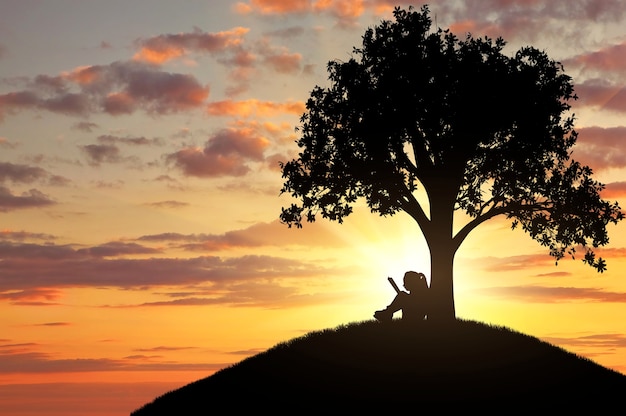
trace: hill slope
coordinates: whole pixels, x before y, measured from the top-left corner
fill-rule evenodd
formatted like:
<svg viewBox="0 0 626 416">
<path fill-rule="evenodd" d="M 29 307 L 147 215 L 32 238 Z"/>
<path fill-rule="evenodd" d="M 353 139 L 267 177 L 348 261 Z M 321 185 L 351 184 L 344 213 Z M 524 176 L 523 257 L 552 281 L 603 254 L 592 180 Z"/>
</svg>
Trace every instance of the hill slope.
<svg viewBox="0 0 626 416">
<path fill-rule="evenodd" d="M 490 413 L 514 414 L 530 411 L 542 414 L 552 409 L 561 413 L 565 410 L 610 410 L 623 405 L 622 398 L 626 393 L 626 376 L 535 338 L 500 327 L 491 326 L 471 321 L 459 320 L 444 327 L 425 322 L 420 327 L 409 327 L 400 321 L 385 324 L 369 321 L 311 333 L 281 344 L 203 379 L 166 394 L 132 413 L 133 416 L 178 415 L 203 415 L 230 412 L 237 414 L 246 411 L 279 414 L 309 414 L 319 412 L 329 414 L 383 411 L 387 414 L 396 410 L 434 410 L 475 409 Z"/>
</svg>

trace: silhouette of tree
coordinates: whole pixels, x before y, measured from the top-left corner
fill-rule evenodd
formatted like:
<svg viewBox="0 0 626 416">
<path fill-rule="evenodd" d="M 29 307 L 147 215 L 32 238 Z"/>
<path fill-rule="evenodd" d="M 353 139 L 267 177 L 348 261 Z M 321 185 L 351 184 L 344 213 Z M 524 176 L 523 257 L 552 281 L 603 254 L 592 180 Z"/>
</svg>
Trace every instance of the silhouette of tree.
<svg viewBox="0 0 626 416">
<path fill-rule="evenodd" d="M 501 214 L 512 221 L 512 228 L 519 226 L 558 260 L 582 247 L 584 251 L 583 261 L 601 272 L 606 268 L 605 260 L 595 257 L 593 249 L 608 243 L 607 224 L 619 222 L 624 217 L 618 204 L 601 200 L 599 193 L 605 186 L 591 178 L 592 170 L 569 158 L 577 137 L 568 101 L 576 98 L 571 78 L 564 73 L 562 65 L 535 48 L 523 47 L 510 58 L 502 53 L 506 42 L 500 39 L 466 37 L 463 41 L 447 30 L 432 31 L 428 7 L 424 6 L 421 11 L 394 9 L 395 22 L 385 21 L 365 32 L 361 48 L 354 48 L 353 57 L 346 62 L 333 61 L 328 64 L 330 88 L 314 87 L 301 120 L 298 158 L 281 164 L 284 181 L 281 193 L 289 193 L 301 202 L 282 209 L 281 221 L 301 228 L 303 218 L 312 223 L 317 215 L 341 223 L 358 199 L 364 198 L 372 212 L 385 216 L 405 211 L 418 223 L 431 252 L 431 294 L 436 309 L 428 315 L 441 319 L 454 319 L 453 264 L 456 251 L 470 232 L 485 221 Z M 453 219 L 456 209 L 466 213 L 470 219 L 454 232 Z M 414 195 L 420 186 L 425 190 L 429 202 L 423 206 Z"/>
</svg>

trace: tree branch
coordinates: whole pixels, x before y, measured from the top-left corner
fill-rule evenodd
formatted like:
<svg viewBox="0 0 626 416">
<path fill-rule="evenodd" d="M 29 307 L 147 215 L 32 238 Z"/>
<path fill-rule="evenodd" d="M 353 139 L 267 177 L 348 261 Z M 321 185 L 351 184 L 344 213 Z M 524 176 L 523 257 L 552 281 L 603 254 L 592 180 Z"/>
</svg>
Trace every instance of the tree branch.
<svg viewBox="0 0 626 416">
<path fill-rule="evenodd" d="M 420 228 L 425 236 L 430 232 L 430 220 L 425 213 L 422 207 L 413 194 L 406 188 L 406 194 L 402 200 L 401 205 L 402 209 L 410 215 L 418 224 Z"/>
<path fill-rule="evenodd" d="M 454 250 L 456 251 L 461 244 L 471 231 L 484 222 L 496 216 L 508 213 L 518 213 L 523 211 L 530 212 L 545 210 L 549 206 L 545 203 L 538 203 L 530 204 L 516 203 L 514 204 L 509 204 L 505 206 L 494 206 L 483 214 L 478 216 L 464 226 L 453 238 Z"/>
</svg>

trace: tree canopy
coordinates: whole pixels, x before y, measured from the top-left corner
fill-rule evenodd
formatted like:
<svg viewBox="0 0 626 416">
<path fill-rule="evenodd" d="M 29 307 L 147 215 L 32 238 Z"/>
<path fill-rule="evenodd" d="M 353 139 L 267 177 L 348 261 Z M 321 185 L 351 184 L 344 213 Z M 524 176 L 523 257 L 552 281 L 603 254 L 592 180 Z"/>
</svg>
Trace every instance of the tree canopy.
<svg viewBox="0 0 626 416">
<path fill-rule="evenodd" d="M 512 228 L 519 226 L 558 260 L 584 246 L 583 261 L 601 272 L 606 268 L 605 260 L 595 257 L 593 249 L 608 243 L 607 224 L 619 222 L 624 217 L 618 205 L 604 200 L 599 196 L 604 185 L 592 179 L 592 169 L 570 158 L 577 136 L 570 102 L 576 98 L 571 77 L 565 74 L 561 64 L 550 59 L 546 53 L 532 47 L 521 48 L 511 56 L 504 55 L 505 40 L 467 37 L 460 39 L 448 30 L 432 30 L 428 7 L 419 10 L 395 8 L 393 21 L 383 21 L 377 26 L 366 30 L 360 48 L 354 48 L 351 60 L 328 62 L 329 87 L 316 86 L 312 91 L 302 118 L 297 143 L 301 150 L 297 158 L 281 165 L 284 182 L 282 193 L 289 193 L 299 201 L 283 209 L 280 217 L 285 224 L 301 227 L 303 220 L 314 221 L 317 215 L 340 222 L 351 213 L 356 200 L 364 198 L 372 212 L 385 216 L 404 211 L 413 217 L 419 225 L 432 252 L 443 243 L 454 254 L 469 232 L 488 219 L 501 215 L 511 220 Z M 472 217 L 455 235 L 452 231 L 453 211 L 461 210 Z M 415 193 L 422 186 L 428 196 L 428 211 L 419 203 Z"/>
</svg>

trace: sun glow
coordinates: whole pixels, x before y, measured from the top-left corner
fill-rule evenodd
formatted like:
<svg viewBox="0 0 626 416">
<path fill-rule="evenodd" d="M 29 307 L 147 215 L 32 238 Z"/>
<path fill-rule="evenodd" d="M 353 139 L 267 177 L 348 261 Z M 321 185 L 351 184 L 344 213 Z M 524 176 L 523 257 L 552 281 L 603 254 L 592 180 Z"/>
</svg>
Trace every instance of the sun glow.
<svg viewBox="0 0 626 416">
<path fill-rule="evenodd" d="M 401 287 L 404 272 L 411 270 L 424 272 L 430 282 L 430 262 L 428 248 L 417 223 L 403 213 L 390 217 L 383 218 L 363 210 L 357 213 L 353 221 L 347 220 L 346 227 L 350 229 L 342 234 L 344 240 L 354 253 L 360 265 L 368 271 L 368 276 L 364 284 L 364 289 L 378 292 L 383 288 L 387 289 L 388 285 L 386 278 L 392 276 Z"/>
</svg>

